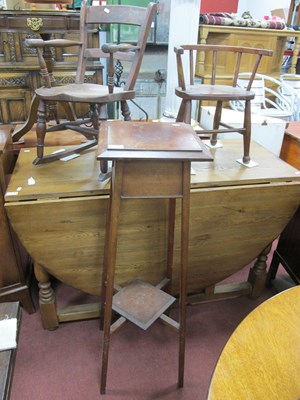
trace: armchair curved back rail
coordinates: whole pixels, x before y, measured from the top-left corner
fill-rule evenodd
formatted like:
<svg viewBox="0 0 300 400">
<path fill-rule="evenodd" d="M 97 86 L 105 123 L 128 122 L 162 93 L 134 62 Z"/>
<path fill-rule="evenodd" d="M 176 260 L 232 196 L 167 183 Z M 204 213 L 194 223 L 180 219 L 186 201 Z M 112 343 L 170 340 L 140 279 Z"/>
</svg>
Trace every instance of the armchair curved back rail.
<svg viewBox="0 0 300 400">
<path fill-rule="evenodd" d="M 175 90 L 175 94 L 182 99 L 177 118 L 177 122 L 182 122 L 191 123 L 191 117 L 192 101 L 207 101 L 216 103 L 216 111 L 212 130 L 201 130 L 201 134 L 210 134 L 211 138 L 210 142 L 211 146 L 217 145 L 217 137 L 218 133 L 231 132 L 238 132 L 243 135 L 244 145 L 243 163 L 249 164 L 250 160 L 251 118 L 251 105 L 250 101 L 254 98 L 255 94 L 251 89 L 252 84 L 263 56 L 270 56 L 274 53 L 270 50 L 245 47 L 218 45 L 203 45 L 183 45 L 173 48 L 176 54 L 178 79 L 178 86 Z M 221 122 L 223 103 L 227 103 L 232 100 L 238 100 L 245 101 L 244 118 L 244 126 L 238 129 Z M 245 57 L 248 57 L 247 66 L 251 57 L 252 71 L 246 88 L 238 87 L 237 82 Z M 226 65 L 226 84 L 224 84 L 224 78 L 218 74 L 217 68 L 222 62 L 222 54 L 229 52 L 235 54 L 235 62 L 230 65 Z M 204 81 L 199 84 L 195 82 L 195 62 L 211 67 L 211 74 L 200 78 Z M 183 67 L 183 56 L 188 55 L 188 61 L 189 67 L 185 71 Z"/>
<path fill-rule="evenodd" d="M 122 5 L 88 6 L 85 0 L 83 0 L 80 13 L 80 36 L 79 41 L 73 41 L 62 39 L 43 40 L 39 39 L 26 39 L 27 46 L 36 48 L 44 86 L 36 90 L 33 102 L 37 111 L 37 122 L 36 126 L 37 140 L 37 157 L 34 161 L 34 165 L 58 159 L 81 151 L 97 144 L 99 125 L 99 120 L 107 119 L 106 105 L 110 103 L 120 102 L 121 110 L 124 120 L 130 120 L 130 110 L 126 100 L 132 100 L 135 96 L 134 88 L 141 66 L 152 21 L 157 8 L 156 4 L 152 2 L 145 7 Z M 55 80 L 44 57 L 44 52 L 51 47 L 58 48 L 66 48 L 74 45 L 79 47 L 77 72 L 75 82 L 60 86 L 55 86 Z M 93 29 L 97 29 L 104 24 L 107 28 L 112 25 L 115 31 L 118 26 L 136 26 L 137 34 L 135 43 L 106 43 L 96 47 L 91 47 L 92 41 L 88 40 L 88 33 Z M 46 132 L 61 130 L 71 129 L 84 135 L 86 139 L 82 145 L 54 154 L 44 155 L 44 144 Z M 96 59 L 108 59 L 108 70 L 107 85 L 86 82 L 86 70 L 88 63 Z M 115 64 L 117 60 L 126 62 L 126 77 L 123 84 L 116 87 L 115 78 Z M 78 119 L 75 114 L 73 104 L 78 103 L 89 103 L 89 117 L 82 119 Z M 59 123 L 53 104 L 61 103 L 66 114 L 68 122 Z M 46 123 L 49 118 L 49 110 L 52 110 L 56 125 L 48 128 Z"/>
</svg>

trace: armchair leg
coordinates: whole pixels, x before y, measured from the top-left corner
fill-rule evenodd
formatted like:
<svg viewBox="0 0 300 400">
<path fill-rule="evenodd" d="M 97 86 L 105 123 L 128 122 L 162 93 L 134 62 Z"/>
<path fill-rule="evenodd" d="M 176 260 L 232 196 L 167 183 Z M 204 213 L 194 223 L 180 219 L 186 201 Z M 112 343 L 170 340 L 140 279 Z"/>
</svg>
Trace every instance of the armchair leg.
<svg viewBox="0 0 300 400">
<path fill-rule="evenodd" d="M 183 115 L 183 122 L 187 124 L 191 124 L 192 104 L 192 102 L 190 101 L 186 101 L 185 106 L 184 114 Z"/>
<path fill-rule="evenodd" d="M 214 118 L 213 125 L 213 129 L 219 129 L 220 122 L 222 113 L 222 105 L 223 107 L 222 101 L 218 101 L 217 104 L 215 113 Z M 213 133 L 210 142 L 212 146 L 215 146 L 217 143 L 217 133 Z"/>
<path fill-rule="evenodd" d="M 183 122 L 187 124 L 191 124 L 191 101 L 183 100 L 182 99 L 179 110 L 177 115 L 176 122 Z"/>
<path fill-rule="evenodd" d="M 244 127 L 245 131 L 243 136 L 244 150 L 243 163 L 248 164 L 250 161 L 250 151 L 251 131 L 251 105 L 250 101 L 246 101 L 245 104 L 244 123 Z"/>
</svg>

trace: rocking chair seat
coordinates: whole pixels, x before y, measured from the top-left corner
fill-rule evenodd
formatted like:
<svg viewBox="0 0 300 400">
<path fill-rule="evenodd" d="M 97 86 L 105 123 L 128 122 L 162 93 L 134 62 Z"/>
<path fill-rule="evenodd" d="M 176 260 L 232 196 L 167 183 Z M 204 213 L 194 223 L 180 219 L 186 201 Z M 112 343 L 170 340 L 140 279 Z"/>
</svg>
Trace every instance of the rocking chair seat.
<svg viewBox="0 0 300 400">
<path fill-rule="evenodd" d="M 135 97 L 135 90 L 124 90 L 123 88 L 115 87 L 113 93 L 109 93 L 107 86 L 103 85 L 89 83 L 79 84 L 74 83 L 66 85 L 47 88 L 43 87 L 36 89 L 37 96 L 42 98 L 48 101 L 84 102 L 89 103 L 92 101 L 94 103 L 109 103 L 114 101 L 129 100 Z"/>
</svg>

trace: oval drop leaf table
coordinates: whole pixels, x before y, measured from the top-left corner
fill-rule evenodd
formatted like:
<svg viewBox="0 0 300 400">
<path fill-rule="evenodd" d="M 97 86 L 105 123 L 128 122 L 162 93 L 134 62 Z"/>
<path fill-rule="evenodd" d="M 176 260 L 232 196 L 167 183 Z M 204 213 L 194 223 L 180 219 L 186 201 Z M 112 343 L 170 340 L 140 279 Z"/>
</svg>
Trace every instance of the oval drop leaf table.
<svg viewBox="0 0 300 400">
<path fill-rule="evenodd" d="M 188 293 L 199 293 L 200 298 L 206 288 L 212 288 L 212 296 L 218 296 L 219 287 L 214 285 L 242 268 L 262 253 L 262 257 L 251 269 L 248 282 L 244 283 L 244 292 L 257 296 L 265 283 L 266 269 L 264 249 L 279 235 L 299 205 L 300 191 L 300 176 L 296 170 L 253 141 L 251 145 L 252 158 L 260 165 L 251 169 L 235 162 L 240 156 L 242 140 L 227 140 L 222 148 L 210 150 L 214 158 L 213 162 L 192 163 L 193 173 L 191 177 L 189 260 Z M 63 282 L 92 295 L 100 295 L 107 205 L 108 201 L 109 186 L 98 180 L 99 164 L 96 159 L 96 151 L 91 150 L 68 162 L 56 161 L 48 165 L 33 166 L 34 149 L 22 149 L 5 196 L 7 212 L 12 225 L 26 249 L 35 261 L 35 271 L 40 287 L 40 309 L 44 328 L 56 328 L 61 321 L 77 319 L 76 313 L 86 317 L 99 315 L 99 305 L 84 307 L 80 314 L 79 309 L 66 311 L 56 309 L 54 292 L 50 285 L 49 274 Z M 116 264 L 115 283 L 122 286 L 137 277 L 153 284 L 164 277 L 167 242 L 168 203 L 166 199 L 128 199 L 122 203 L 122 213 L 118 233 L 118 253 Z M 180 255 L 180 223 L 178 214 L 176 218 L 172 295 L 178 294 Z M 48 153 L 59 149 L 47 148 Z"/>
</svg>

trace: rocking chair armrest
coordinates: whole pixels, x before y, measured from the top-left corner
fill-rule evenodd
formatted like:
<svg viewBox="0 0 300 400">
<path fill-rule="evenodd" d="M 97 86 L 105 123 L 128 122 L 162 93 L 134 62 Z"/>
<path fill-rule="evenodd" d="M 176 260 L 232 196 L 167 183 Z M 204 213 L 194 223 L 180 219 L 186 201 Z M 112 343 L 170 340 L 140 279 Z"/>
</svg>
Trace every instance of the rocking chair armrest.
<svg viewBox="0 0 300 400">
<path fill-rule="evenodd" d="M 40 73 L 45 87 L 50 89 L 53 80 L 52 75 L 52 71 L 53 67 L 52 65 L 49 71 L 49 66 L 45 60 L 44 55 L 44 48 L 49 47 L 61 47 L 77 46 L 81 46 L 82 44 L 81 42 L 64 39 L 54 39 L 45 41 L 41 39 L 25 39 L 25 45 L 30 48 L 36 48 L 38 60 L 40 68 Z"/>
<path fill-rule="evenodd" d="M 34 48 L 55 47 L 63 47 L 80 46 L 83 44 L 82 43 L 78 41 L 69 40 L 65 39 L 54 39 L 43 41 L 45 40 L 39 39 L 26 39 L 25 41 L 25 45 L 30 48 Z"/>
<path fill-rule="evenodd" d="M 121 44 L 115 44 L 105 43 L 107 44 L 103 44 L 101 48 L 104 53 L 110 53 L 110 54 L 118 52 L 126 52 L 139 50 L 140 48 L 141 47 L 125 43 Z"/>
</svg>

